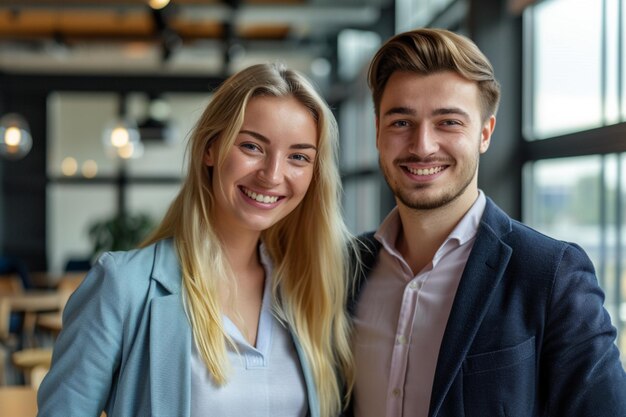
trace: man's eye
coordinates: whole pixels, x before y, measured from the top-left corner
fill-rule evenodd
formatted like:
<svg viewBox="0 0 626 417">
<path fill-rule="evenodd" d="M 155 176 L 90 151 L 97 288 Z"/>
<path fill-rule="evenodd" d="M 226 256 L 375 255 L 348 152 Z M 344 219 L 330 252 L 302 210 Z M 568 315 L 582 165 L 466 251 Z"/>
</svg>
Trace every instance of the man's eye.
<svg viewBox="0 0 626 417">
<path fill-rule="evenodd" d="M 399 120 L 392 123 L 392 125 L 396 127 L 406 127 L 410 124 L 407 121 L 403 120 Z"/>
</svg>

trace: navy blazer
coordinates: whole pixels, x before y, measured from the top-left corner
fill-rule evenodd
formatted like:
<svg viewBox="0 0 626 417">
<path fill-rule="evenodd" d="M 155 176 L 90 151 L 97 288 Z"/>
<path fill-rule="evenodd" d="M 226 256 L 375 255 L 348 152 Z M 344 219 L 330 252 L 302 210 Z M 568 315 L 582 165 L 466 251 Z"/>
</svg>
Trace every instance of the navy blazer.
<svg viewBox="0 0 626 417">
<path fill-rule="evenodd" d="M 443 337 L 435 373 L 428 417 L 626 417 L 626 377 L 615 342 L 616 332 L 603 305 L 604 295 L 598 284 L 592 263 L 579 246 L 550 238 L 510 218 L 488 198 L 475 242 L 462 276 Z M 380 245 L 375 241 L 370 259 L 375 262 Z M 352 311 L 358 298 L 358 290 L 352 301 Z"/>
</svg>

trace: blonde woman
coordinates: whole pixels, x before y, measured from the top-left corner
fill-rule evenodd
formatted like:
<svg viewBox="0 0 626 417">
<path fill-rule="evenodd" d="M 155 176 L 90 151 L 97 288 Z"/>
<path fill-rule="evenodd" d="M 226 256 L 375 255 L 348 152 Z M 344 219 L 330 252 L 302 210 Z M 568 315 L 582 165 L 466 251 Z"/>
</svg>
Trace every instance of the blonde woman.
<svg viewBox="0 0 626 417">
<path fill-rule="evenodd" d="M 69 301 L 64 313 L 64 327 L 55 345 L 51 370 L 43 381 L 38 394 L 39 416 L 99 416 L 104 409 L 108 417 L 182 417 L 214 416 L 331 417 L 341 412 L 345 386 L 352 382 L 349 324 L 344 313 L 345 283 L 350 238 L 340 216 L 340 180 L 336 163 L 337 128 L 330 110 L 304 77 L 295 72 L 275 65 L 255 65 L 230 77 L 215 93 L 192 134 L 188 148 L 189 171 L 179 193 L 155 233 L 139 250 L 104 254 Z"/>
</svg>

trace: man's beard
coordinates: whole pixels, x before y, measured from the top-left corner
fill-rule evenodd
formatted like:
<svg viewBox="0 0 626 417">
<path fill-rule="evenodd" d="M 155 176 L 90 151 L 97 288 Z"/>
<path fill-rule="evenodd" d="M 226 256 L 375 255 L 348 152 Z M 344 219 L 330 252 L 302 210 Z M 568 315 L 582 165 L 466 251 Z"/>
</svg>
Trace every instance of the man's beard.
<svg viewBox="0 0 626 417">
<path fill-rule="evenodd" d="M 455 188 L 454 184 L 448 189 L 442 189 L 442 187 L 434 186 L 431 184 L 426 185 L 416 184 L 410 189 L 393 184 L 390 178 L 392 178 L 386 170 L 379 158 L 379 164 L 388 185 L 397 199 L 408 208 L 416 210 L 434 210 L 445 206 L 453 202 L 461 196 L 472 182 L 476 173 L 478 165 L 478 156 L 474 163 L 462 172 L 463 181 L 460 186 Z M 425 198 L 425 193 L 418 192 L 421 189 L 436 188 L 434 191 L 439 191 L 437 194 L 429 198 Z M 394 161 L 393 169 L 398 167 L 397 161 Z"/>
</svg>

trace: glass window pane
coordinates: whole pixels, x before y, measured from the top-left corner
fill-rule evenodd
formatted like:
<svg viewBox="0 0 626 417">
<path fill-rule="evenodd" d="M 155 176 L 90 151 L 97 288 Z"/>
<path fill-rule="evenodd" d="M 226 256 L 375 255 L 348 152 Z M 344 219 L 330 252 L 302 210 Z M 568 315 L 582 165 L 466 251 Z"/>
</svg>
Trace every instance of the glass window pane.
<svg viewBox="0 0 626 417">
<path fill-rule="evenodd" d="M 210 94 L 169 93 L 162 96 L 163 101 L 169 105 L 171 126 L 174 130 L 173 143 L 168 143 L 160 140 L 144 141 L 144 155 L 140 158 L 128 161 L 128 173 L 130 177 L 137 176 L 155 176 L 180 177 L 185 174 L 184 157 L 187 142 L 192 131 L 210 99 Z M 138 112 L 134 117 L 139 121 L 146 117 L 146 109 L 142 114 Z"/>
<path fill-rule="evenodd" d="M 96 94 L 80 93 L 55 93 L 50 95 L 48 103 L 49 119 L 48 164 L 48 174 L 52 177 L 62 177 L 65 170 L 67 176 L 81 176 L 81 168 L 86 160 L 94 161 L 97 167 L 96 172 L 98 176 L 104 176 L 113 175 L 117 168 L 116 161 L 106 157 L 102 144 L 102 129 L 113 117 L 116 112 L 117 102 L 117 95 L 113 93 L 100 93 Z M 69 158 L 73 158 L 74 164 L 68 164 Z"/>
<path fill-rule="evenodd" d="M 119 96 L 114 93 L 76 93 L 63 92 L 52 94 L 49 100 L 49 115 L 50 135 L 48 155 L 48 172 L 51 177 L 72 176 L 82 177 L 87 166 L 96 166 L 95 176 L 113 176 L 117 173 L 119 161 L 107 156 L 103 146 L 102 135 L 105 125 L 115 117 L 119 104 Z M 209 94 L 193 94 L 171 93 L 163 95 L 163 101 L 169 105 L 169 119 L 175 132 L 173 142 L 167 142 L 160 140 L 143 140 L 145 154 L 140 158 L 126 161 L 128 176 L 160 176 L 179 177 L 183 174 L 184 153 L 187 139 L 210 98 Z M 136 93 L 127 96 L 127 114 L 138 124 L 148 116 L 149 108 L 149 99 L 143 94 Z M 73 158 L 73 162 L 69 163 L 67 158 Z"/>
<path fill-rule="evenodd" d="M 555 238 L 578 243 L 585 249 L 595 263 L 599 260 L 600 234 L 600 191 L 601 159 L 598 155 L 582 157 L 536 161 L 527 173 L 526 181 L 532 183 L 531 188 L 525 183 L 525 195 L 526 203 L 524 213 L 524 221 L 531 226 L 544 233 Z"/>
<path fill-rule="evenodd" d="M 71 258 L 90 258 L 92 245 L 88 235 L 89 227 L 96 221 L 112 217 L 117 210 L 117 193 L 115 185 L 67 184 L 52 184 L 47 187 L 47 239 L 46 246 L 48 250 L 49 271 L 53 274 L 60 274 L 64 269 L 65 263 Z"/>
<path fill-rule="evenodd" d="M 602 125 L 602 93 L 601 89 L 602 73 L 602 2 L 585 0 L 553 0 L 541 2 L 534 7 L 533 60 L 533 136 L 539 139 Z"/>
<path fill-rule="evenodd" d="M 128 208 L 128 212 L 132 214 L 144 214 L 150 217 L 155 224 L 159 224 L 165 213 L 176 196 L 180 188 L 180 184 L 139 184 L 127 186 L 126 194 Z"/>
</svg>

